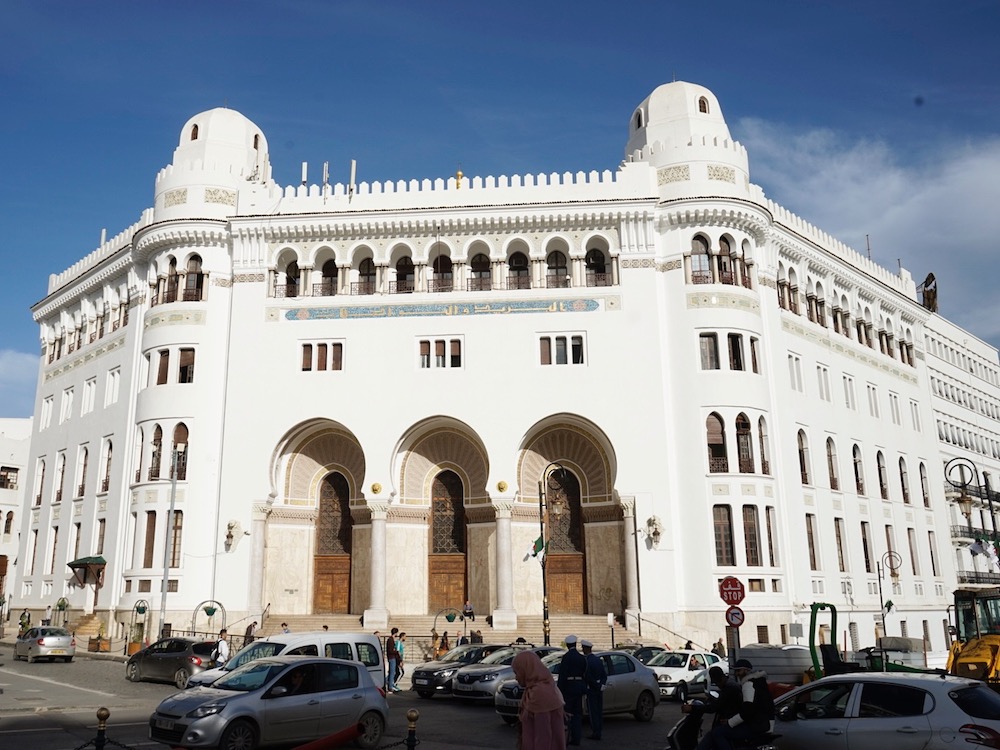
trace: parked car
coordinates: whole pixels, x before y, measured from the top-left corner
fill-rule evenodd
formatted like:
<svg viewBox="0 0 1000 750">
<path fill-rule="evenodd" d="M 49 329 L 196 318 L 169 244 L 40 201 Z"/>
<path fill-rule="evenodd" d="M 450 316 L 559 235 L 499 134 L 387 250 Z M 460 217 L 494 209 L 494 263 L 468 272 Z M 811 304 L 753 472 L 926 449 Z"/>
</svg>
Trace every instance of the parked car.
<svg viewBox="0 0 1000 750">
<path fill-rule="evenodd" d="M 231 671 L 256 659 L 280 655 L 323 656 L 358 661 L 365 665 L 376 684 L 382 685 L 384 680 L 384 668 L 381 644 L 374 634 L 355 632 L 316 631 L 304 633 L 277 634 L 257 639 L 232 656 L 223 667 L 214 667 L 192 675 L 188 680 L 187 688 L 210 684 Z"/>
<path fill-rule="evenodd" d="M 14 660 L 24 658 L 30 663 L 40 659 L 48 659 L 52 662 L 59 658 L 66 662 L 71 662 L 75 656 L 76 646 L 75 637 L 67 630 L 60 627 L 43 626 L 31 628 L 17 638 L 14 647 Z"/>
<path fill-rule="evenodd" d="M 421 698 L 430 698 L 437 694 L 450 694 L 452 690 L 452 681 L 459 668 L 466 665 L 478 663 L 497 650 L 507 648 L 507 644 L 487 644 L 478 643 L 457 646 L 435 660 L 421 664 L 411 671 L 411 687 Z"/>
<path fill-rule="evenodd" d="M 706 692 L 708 681 L 708 668 L 718 665 L 728 673 L 729 663 L 713 653 L 689 650 L 678 650 L 676 651 L 664 651 L 654 656 L 646 665 L 656 673 L 661 697 L 672 697 L 681 702 L 685 701 L 689 695 Z"/>
<path fill-rule="evenodd" d="M 340 733 L 349 736 L 358 731 L 356 742 L 363 748 L 376 748 L 382 737 L 388 712 L 384 689 L 376 686 L 365 667 L 356 662 L 339 659 L 281 656 L 254 660 L 220 678 L 209 687 L 198 687 L 175 693 L 161 702 L 149 719 L 150 740 L 181 748 L 217 747 L 221 750 L 252 750 L 260 746 L 301 744 Z"/>
<path fill-rule="evenodd" d="M 630 654 L 644 664 L 648 664 L 650 659 L 660 653 L 669 650 L 662 646 L 656 645 L 652 645 L 631 644 L 629 645 L 621 646 L 615 649 Z"/>
<path fill-rule="evenodd" d="M 955 750 L 966 747 L 1000 748 L 1000 696 L 981 681 L 940 675 L 875 672 L 858 672 L 822 678 L 791 691 L 776 701 L 775 746 L 781 750 L 807 747 L 813 750 Z"/>
<path fill-rule="evenodd" d="M 655 707 L 661 700 L 654 673 L 631 655 L 620 651 L 603 651 L 597 653 L 604 663 L 608 676 L 603 698 L 603 715 L 632 713 L 638 721 L 647 722 L 653 718 Z M 518 720 L 518 712 L 523 689 L 514 678 L 503 682 L 498 687 L 494 703 L 497 714 L 508 724 L 515 724 Z M 563 650 L 547 656 L 541 661 L 557 678 Z M 584 707 L 586 713 L 586 701 Z"/>
<path fill-rule="evenodd" d="M 513 677 L 512 659 L 521 651 L 530 650 L 542 657 L 557 651 L 561 653 L 562 649 L 551 646 L 534 647 L 528 646 L 513 646 L 495 651 L 478 663 L 460 667 L 452 681 L 453 696 L 464 699 L 493 701 L 499 684 L 504 680 Z"/>
<path fill-rule="evenodd" d="M 211 655 L 216 646 L 217 641 L 190 637 L 175 636 L 162 639 L 139 651 L 131 656 L 126 664 L 126 676 L 129 681 L 135 682 L 144 680 L 173 682 L 178 689 L 184 689 L 190 677 L 212 667 Z"/>
</svg>

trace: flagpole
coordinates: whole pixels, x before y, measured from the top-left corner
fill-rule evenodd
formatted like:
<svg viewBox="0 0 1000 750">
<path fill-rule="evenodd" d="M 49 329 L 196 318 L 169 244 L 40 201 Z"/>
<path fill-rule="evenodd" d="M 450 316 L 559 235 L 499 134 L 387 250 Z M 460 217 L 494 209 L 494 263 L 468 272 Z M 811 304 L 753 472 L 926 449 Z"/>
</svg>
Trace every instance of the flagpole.
<svg viewBox="0 0 1000 750">
<path fill-rule="evenodd" d="M 549 610 L 547 592 L 546 559 L 545 520 L 545 508 L 543 487 L 544 473 L 543 471 L 543 480 L 538 481 L 539 515 L 540 537 L 542 541 L 542 545 L 540 563 L 541 567 L 542 581 L 543 625 L 543 645 L 550 646 L 550 629 Z"/>
</svg>

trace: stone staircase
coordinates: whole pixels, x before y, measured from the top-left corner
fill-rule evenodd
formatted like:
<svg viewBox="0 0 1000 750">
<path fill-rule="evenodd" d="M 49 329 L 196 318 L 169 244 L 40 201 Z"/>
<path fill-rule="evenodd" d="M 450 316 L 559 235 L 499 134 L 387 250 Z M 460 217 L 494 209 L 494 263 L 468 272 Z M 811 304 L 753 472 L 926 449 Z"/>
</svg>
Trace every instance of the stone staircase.
<svg viewBox="0 0 1000 750">
<path fill-rule="evenodd" d="M 517 630 L 499 630 L 488 625 L 485 616 L 477 616 L 475 621 L 464 621 L 458 618 L 450 622 L 443 616 L 437 616 L 436 629 L 439 635 L 448 633 L 450 645 L 454 646 L 461 635 L 477 630 L 481 631 L 484 642 L 509 643 L 520 637 L 538 646 L 543 643 L 542 615 L 519 615 Z M 609 648 L 611 644 L 611 634 L 606 615 L 559 615 L 550 615 L 551 643 L 557 646 L 570 633 L 591 641 L 597 650 Z M 271 613 L 259 632 L 260 636 L 281 633 L 281 623 L 286 622 L 292 632 L 306 632 L 320 630 L 326 624 L 331 631 L 364 631 L 359 615 L 336 614 L 318 615 L 284 615 Z M 390 618 L 390 627 L 397 627 L 408 634 L 406 660 L 412 663 L 429 656 L 435 615 L 407 615 Z M 615 623 L 614 640 L 619 644 L 638 640 L 638 635 Z"/>
</svg>

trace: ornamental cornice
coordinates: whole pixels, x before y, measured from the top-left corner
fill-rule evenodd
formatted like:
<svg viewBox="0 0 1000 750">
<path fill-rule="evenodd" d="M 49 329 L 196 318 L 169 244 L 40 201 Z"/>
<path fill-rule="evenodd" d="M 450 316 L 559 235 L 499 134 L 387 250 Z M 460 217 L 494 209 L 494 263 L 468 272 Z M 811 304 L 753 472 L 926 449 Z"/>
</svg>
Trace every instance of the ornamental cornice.
<svg viewBox="0 0 1000 750">
<path fill-rule="evenodd" d="M 387 518 L 387 522 L 397 524 L 412 524 L 419 525 L 426 524 L 429 519 L 430 509 L 429 505 L 418 506 L 393 504 L 388 506 Z"/>
<path fill-rule="evenodd" d="M 773 218 L 768 210 L 756 203 L 723 197 L 706 196 L 697 198 L 686 198 L 661 202 L 658 207 L 657 230 L 662 232 L 670 229 L 715 226 L 741 230 L 752 236 L 757 244 L 762 244 L 767 238 Z M 713 201 L 708 205 L 699 205 L 699 201 Z"/>
<path fill-rule="evenodd" d="M 318 510 L 315 506 L 311 507 L 297 507 L 281 505 L 273 505 L 268 515 L 268 522 L 274 524 L 290 525 L 297 524 L 311 524 L 315 522 L 318 514 Z"/>
<path fill-rule="evenodd" d="M 102 286 L 111 279 L 127 274 L 133 265 L 131 246 L 127 246 L 101 264 L 84 272 L 83 276 L 74 279 L 49 295 L 33 309 L 33 319 L 37 322 L 41 322 L 50 315 L 63 309 L 78 304 L 83 298 Z M 130 287 L 130 298 L 133 291 Z"/>
<path fill-rule="evenodd" d="M 616 503 L 606 503 L 598 505 L 584 504 L 582 510 L 584 523 L 615 522 L 620 522 L 623 518 L 622 507 Z"/>
<path fill-rule="evenodd" d="M 215 247 L 227 249 L 230 245 L 230 236 L 226 220 L 196 219 L 169 221 L 150 225 L 137 232 L 133 240 L 137 262 L 147 262 L 152 255 L 165 249 L 179 249 L 191 247 L 200 248 L 208 248 Z"/>
<path fill-rule="evenodd" d="M 479 524 L 494 523 L 497 517 L 497 512 L 492 504 L 475 506 L 466 506 L 465 511 L 467 522 Z"/>
</svg>

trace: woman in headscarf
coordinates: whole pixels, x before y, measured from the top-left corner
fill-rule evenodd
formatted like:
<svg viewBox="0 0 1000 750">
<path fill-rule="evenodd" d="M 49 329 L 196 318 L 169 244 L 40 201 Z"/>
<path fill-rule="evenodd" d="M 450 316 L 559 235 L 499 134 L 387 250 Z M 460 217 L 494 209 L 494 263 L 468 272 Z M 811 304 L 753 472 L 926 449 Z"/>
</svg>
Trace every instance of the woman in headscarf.
<svg viewBox="0 0 1000 750">
<path fill-rule="evenodd" d="M 564 701 L 552 675 L 542 663 L 538 655 L 531 651 L 525 650 L 517 654 L 512 663 L 514 674 L 518 684 L 525 688 L 519 709 L 520 725 L 520 738 L 519 747 L 523 750 L 566 750 L 566 740 L 564 713 Z"/>
</svg>

